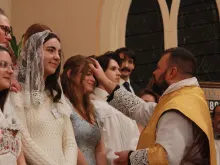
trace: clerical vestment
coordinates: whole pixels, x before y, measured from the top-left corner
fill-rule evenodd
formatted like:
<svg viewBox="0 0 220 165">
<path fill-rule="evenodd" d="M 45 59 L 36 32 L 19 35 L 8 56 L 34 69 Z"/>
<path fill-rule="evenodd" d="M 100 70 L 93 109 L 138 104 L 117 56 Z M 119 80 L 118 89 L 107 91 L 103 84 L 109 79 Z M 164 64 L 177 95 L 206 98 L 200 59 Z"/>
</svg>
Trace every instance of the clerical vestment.
<svg viewBox="0 0 220 165">
<path fill-rule="evenodd" d="M 201 88 L 194 86 L 188 86 L 167 94 L 161 97 L 159 102 L 155 109 L 155 110 L 146 128 L 142 132 L 138 144 L 137 149 L 154 148 L 148 151 L 148 159 L 151 164 L 168 164 L 166 158 L 165 152 L 162 146 L 159 146 L 159 144 L 155 144 L 156 138 L 156 131 L 158 122 L 161 116 L 166 112 L 170 110 L 174 110 L 178 111 L 191 120 L 204 132 L 207 137 L 209 141 L 210 155 L 210 165 L 216 165 L 216 154 L 214 140 L 211 120 L 208 107 L 205 99 L 204 94 Z M 159 157 L 161 158 L 161 162 L 157 162 Z"/>
</svg>

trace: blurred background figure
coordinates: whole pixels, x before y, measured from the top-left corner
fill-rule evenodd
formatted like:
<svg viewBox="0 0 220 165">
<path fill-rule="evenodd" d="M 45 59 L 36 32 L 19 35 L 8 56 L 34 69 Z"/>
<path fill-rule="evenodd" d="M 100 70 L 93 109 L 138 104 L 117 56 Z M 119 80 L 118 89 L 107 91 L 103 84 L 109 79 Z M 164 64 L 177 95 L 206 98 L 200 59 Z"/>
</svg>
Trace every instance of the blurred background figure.
<svg viewBox="0 0 220 165">
<path fill-rule="evenodd" d="M 212 116 L 213 118 L 213 128 L 215 140 L 220 140 L 220 105 L 218 105 L 214 108 Z"/>
<path fill-rule="evenodd" d="M 10 23 L 8 17 L 7 17 L 5 12 L 0 8 L 0 44 L 1 44 L 6 47 L 8 48 L 9 47 L 9 43 L 11 39 L 11 28 Z"/>
<path fill-rule="evenodd" d="M 159 97 L 159 95 L 158 95 L 152 90 L 148 88 L 146 88 L 142 90 L 141 91 L 138 96 L 146 102 L 154 102 L 158 103 Z"/>
<path fill-rule="evenodd" d="M 220 105 L 218 105 L 214 108 L 212 116 L 213 120 L 213 128 L 214 136 L 215 140 L 216 150 L 217 164 L 220 164 Z"/>
<path fill-rule="evenodd" d="M 11 55 L 12 60 L 13 64 L 16 60 L 14 54 L 14 53 L 11 48 L 10 46 L 10 42 L 12 38 L 12 29 L 10 23 L 10 22 L 7 15 L 6 15 L 5 11 L 0 8 L 0 44 L 8 49 Z"/>
</svg>

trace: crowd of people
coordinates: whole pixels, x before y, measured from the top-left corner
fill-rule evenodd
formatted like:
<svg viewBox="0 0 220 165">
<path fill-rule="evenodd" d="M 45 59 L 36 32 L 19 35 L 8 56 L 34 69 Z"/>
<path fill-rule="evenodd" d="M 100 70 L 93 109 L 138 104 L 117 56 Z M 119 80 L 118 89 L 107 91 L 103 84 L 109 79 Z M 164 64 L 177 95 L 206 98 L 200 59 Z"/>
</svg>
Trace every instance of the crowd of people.
<svg viewBox="0 0 220 165">
<path fill-rule="evenodd" d="M 220 136 L 220 106 L 216 107 L 212 114 L 212 121 L 203 91 L 200 87 L 196 75 L 196 61 L 194 55 L 186 49 L 178 47 L 168 49 L 163 52 L 155 70 L 153 74 L 152 86 L 142 89 L 129 78 L 135 66 L 135 53 L 131 49 L 123 47 L 113 51 L 108 51 L 102 55 L 97 56 L 70 55 L 62 67 L 61 62 L 63 56 L 61 40 L 51 28 L 39 23 L 31 25 L 24 34 L 21 51 L 19 58 L 15 60 L 12 50 L 10 49 L 11 31 L 10 21 L 4 11 L 0 8 L 0 134 L 0 165 L 108 165 L 210 165 L 220 164 L 220 144 L 218 140 Z"/>
</svg>

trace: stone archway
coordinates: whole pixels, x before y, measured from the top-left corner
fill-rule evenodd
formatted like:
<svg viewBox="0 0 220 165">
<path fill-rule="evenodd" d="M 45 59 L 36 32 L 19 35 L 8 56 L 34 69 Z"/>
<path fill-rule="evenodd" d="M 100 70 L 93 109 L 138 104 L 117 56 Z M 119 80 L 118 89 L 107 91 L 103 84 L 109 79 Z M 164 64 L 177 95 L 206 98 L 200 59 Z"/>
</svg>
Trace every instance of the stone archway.
<svg viewBox="0 0 220 165">
<path fill-rule="evenodd" d="M 109 1 L 105 0 L 100 0 L 100 13 L 97 17 L 97 27 L 96 27 L 98 32 L 97 37 L 97 53 L 98 55 L 110 50 L 115 50 L 120 47 L 124 47 L 125 45 L 125 36 L 127 17 L 129 8 L 132 0 L 111 0 Z"/>
</svg>

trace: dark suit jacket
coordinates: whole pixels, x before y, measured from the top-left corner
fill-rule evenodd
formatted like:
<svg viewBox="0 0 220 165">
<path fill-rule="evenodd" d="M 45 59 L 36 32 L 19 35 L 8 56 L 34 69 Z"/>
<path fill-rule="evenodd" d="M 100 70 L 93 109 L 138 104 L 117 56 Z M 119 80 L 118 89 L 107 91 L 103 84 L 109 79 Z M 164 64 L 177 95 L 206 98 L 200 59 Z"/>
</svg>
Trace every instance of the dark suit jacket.
<svg viewBox="0 0 220 165">
<path fill-rule="evenodd" d="M 134 91 L 137 96 L 141 90 L 142 89 L 140 85 L 135 82 L 131 80 L 130 79 L 130 84 Z"/>
</svg>

